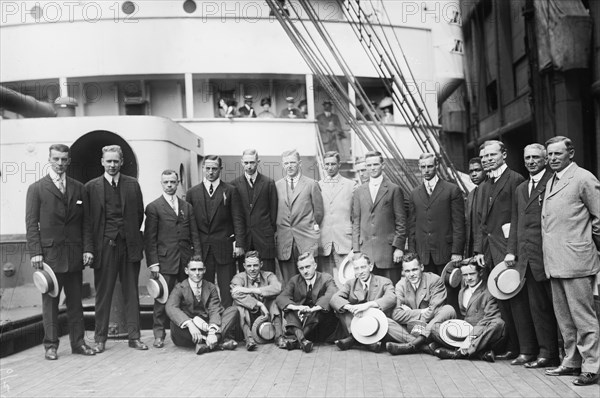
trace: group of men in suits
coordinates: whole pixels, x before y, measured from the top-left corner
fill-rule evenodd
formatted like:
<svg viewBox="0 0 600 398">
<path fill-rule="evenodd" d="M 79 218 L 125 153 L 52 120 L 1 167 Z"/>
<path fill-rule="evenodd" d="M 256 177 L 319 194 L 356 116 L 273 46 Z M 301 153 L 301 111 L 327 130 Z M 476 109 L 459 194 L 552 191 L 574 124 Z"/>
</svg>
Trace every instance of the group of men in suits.
<svg viewBox="0 0 600 398">
<path fill-rule="evenodd" d="M 470 177 L 477 187 L 464 200 L 457 186 L 438 177 L 436 156 L 424 152 L 418 160 L 423 182 L 405 200 L 402 190 L 384 175 L 385 164 L 382 154 L 374 150 L 364 155 L 368 180 L 359 186 L 339 174 L 340 157 L 337 152 L 324 153 L 325 178 L 318 182 L 303 175 L 300 154 L 294 150 L 282 153 L 284 177 L 276 182 L 257 171 L 260 161 L 257 151 L 250 148 L 241 155 L 245 173 L 230 184 L 221 181 L 222 159 L 211 154 L 203 160 L 204 180 L 187 192 L 185 201 L 177 197 L 178 174 L 168 169 L 160 176 L 164 194 L 146 207 L 145 238 L 140 231 L 144 216 L 143 201 L 138 181 L 120 173 L 124 155 L 118 146 L 104 147 L 101 160 L 106 173 L 83 186 L 64 175 L 71 157 L 67 146 L 55 145 L 50 148 L 51 174 L 29 187 L 27 202 L 27 235 L 34 268 L 46 262 L 58 273 L 68 298 L 73 351 L 87 355 L 104 352 L 108 329 L 109 310 L 116 278 L 120 278 L 125 300 L 129 346 L 143 350 L 148 348 L 139 338 L 139 304 L 137 283 L 143 247 L 152 276 L 162 275 L 173 293 L 185 282 L 191 293 L 180 297 L 213 300 L 216 291 L 220 316 L 235 306 L 237 312 L 227 312 L 227 334 L 218 322 L 210 323 L 210 311 L 201 304 L 199 322 L 173 321 L 173 305 L 156 303 L 154 317 L 154 347 L 163 347 L 168 314 L 174 326 L 190 328 L 191 342 L 208 345 L 201 352 L 220 347 L 236 348 L 228 341 L 200 336 L 228 334 L 232 324 L 239 320 L 249 350 L 256 349 L 249 329 L 256 310 L 273 318 L 284 317 L 288 326 L 284 329 L 278 323 L 278 346 L 310 351 L 313 343 L 305 336 L 314 332 L 310 325 L 328 311 L 314 294 L 309 306 L 299 303 L 295 288 L 304 286 L 303 296 L 314 279 L 333 274 L 326 284 L 333 312 L 355 314 L 372 307 L 390 312 L 390 326 L 388 351 L 398 355 L 422 350 L 446 358 L 459 358 L 482 350 L 467 348 L 451 353 L 431 347 L 442 319 L 469 314 L 470 301 L 486 276 L 499 262 L 518 269 L 525 279 L 524 288 L 506 300 L 496 300 L 502 323 L 492 310 L 494 348 L 498 348 L 498 325 L 502 324 L 507 343 L 496 359 L 513 359 L 512 364 L 534 368 L 558 366 L 545 372 L 550 375 L 577 374 L 579 386 L 596 382 L 598 377 L 598 322 L 593 309 L 593 291 L 600 266 L 597 250 L 600 245 L 599 180 L 572 162 L 574 147 L 567 137 L 553 137 L 545 146 L 534 144 L 525 147 L 524 158 L 530 177 L 527 181 L 506 166 L 506 148 L 501 141 L 487 141 L 480 147 L 480 158 L 469 162 Z M 81 269 L 85 264 L 94 267 L 96 295 L 96 345 L 92 350 L 80 337 L 80 299 Z M 57 300 L 44 296 L 46 358 L 55 360 L 58 341 L 55 324 Z M 434 300 L 432 286 L 444 286 L 443 269 L 450 262 L 460 268 L 465 282 L 460 290 L 443 287 L 443 300 Z M 380 298 L 348 301 L 361 279 L 363 289 L 390 284 L 394 304 L 380 301 L 390 290 L 384 287 Z M 346 286 L 337 279 L 337 270 L 352 251 L 356 286 Z M 271 287 L 276 268 L 277 257 L 283 281 L 268 296 L 258 280 Z M 427 305 L 405 299 L 422 288 L 428 292 Z M 565 358 L 559 366 L 557 320 L 565 346 Z M 483 287 L 480 311 L 488 310 L 493 299 Z M 335 341 L 342 350 L 355 344 L 348 335 Z M 243 272 L 236 275 L 236 259 L 243 257 Z M 350 325 L 346 315 L 339 315 L 347 335 Z M 467 275 L 480 275 L 468 291 Z M 70 227 L 57 233 L 56 223 Z M 198 303 L 185 304 L 194 310 Z"/>
</svg>

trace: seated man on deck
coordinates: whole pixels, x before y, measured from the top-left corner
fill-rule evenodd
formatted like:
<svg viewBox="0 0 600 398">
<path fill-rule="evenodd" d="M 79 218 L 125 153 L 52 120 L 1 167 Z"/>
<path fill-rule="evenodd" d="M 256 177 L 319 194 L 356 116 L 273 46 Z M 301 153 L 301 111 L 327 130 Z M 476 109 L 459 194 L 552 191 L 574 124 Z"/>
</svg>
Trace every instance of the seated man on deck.
<svg viewBox="0 0 600 398">
<path fill-rule="evenodd" d="M 388 342 L 386 346 L 387 351 L 393 355 L 416 353 L 421 348 L 427 353 L 434 354 L 427 344 L 432 329 L 435 325 L 456 317 L 456 313 L 452 306 L 446 304 L 446 291 L 443 280 L 436 274 L 424 271 L 424 266 L 420 261 L 417 254 L 408 252 L 402 257 L 402 269 L 404 276 L 396 285 L 397 304 L 391 318 L 398 323 L 403 331 L 403 338 L 395 342 Z"/>
<path fill-rule="evenodd" d="M 232 339 L 235 328 L 239 321 L 239 314 L 236 308 L 230 307 L 224 310 L 220 301 L 216 286 L 212 283 L 203 279 L 206 268 L 200 256 L 193 255 L 185 268 L 185 273 L 189 275 L 187 279 L 177 284 L 169 296 L 166 305 L 166 312 L 171 321 L 170 325 L 171 337 L 175 345 L 185 347 L 196 347 L 195 351 L 198 355 L 215 350 L 234 350 L 238 344 Z"/>
<path fill-rule="evenodd" d="M 330 305 L 337 315 L 347 337 L 335 341 L 336 346 L 341 350 L 347 350 L 359 343 L 351 334 L 351 325 L 353 317 L 360 317 L 371 308 L 379 309 L 387 315 L 388 326 L 386 336 L 395 341 L 400 341 L 403 332 L 399 325 L 389 317 L 396 303 L 396 299 L 392 282 L 387 278 L 373 274 L 373 265 L 368 257 L 362 253 L 355 253 L 352 261 L 355 277 L 347 281 L 338 292 L 333 295 Z M 381 349 L 381 341 L 366 346 L 367 349 L 378 353 Z"/>
<path fill-rule="evenodd" d="M 329 274 L 316 271 L 317 265 L 311 252 L 305 252 L 299 256 L 297 264 L 299 274 L 292 277 L 276 300 L 278 307 L 283 311 L 286 322 L 286 336 L 292 337 L 287 342 L 287 349 L 301 348 L 305 352 L 311 352 L 313 345 L 312 341 L 324 341 L 334 332 L 337 321 L 336 317 L 329 311 L 331 297 L 338 291 L 333 277 Z"/>
<path fill-rule="evenodd" d="M 488 292 L 486 281 L 482 278 L 484 269 L 475 263 L 467 263 L 460 266 L 463 279 L 463 285 L 459 293 L 458 302 L 463 319 L 470 324 L 472 328 L 462 343 L 453 346 L 447 343 L 453 338 L 442 338 L 439 332 L 446 333 L 438 327 L 431 332 L 435 341 L 443 346 L 434 350 L 434 355 L 442 359 L 471 359 L 476 358 L 491 362 L 495 361 L 493 349 L 503 338 L 505 325 L 500 315 L 500 311 L 495 298 Z"/>
<path fill-rule="evenodd" d="M 254 351 L 257 347 L 256 342 L 252 334 L 252 327 L 257 318 L 261 316 L 269 317 L 271 322 L 275 328 L 275 337 L 279 339 L 282 335 L 281 317 L 278 308 L 275 304 L 275 299 L 281 291 L 281 284 L 277 277 L 273 272 L 261 270 L 263 264 L 258 251 L 249 251 L 245 253 L 244 266 L 245 271 L 235 275 L 231 281 L 231 292 L 234 303 L 234 308 L 239 311 L 241 325 L 246 342 L 246 347 L 248 351 Z M 285 342 L 279 342 L 282 344 L 281 348 L 285 348 Z"/>
</svg>

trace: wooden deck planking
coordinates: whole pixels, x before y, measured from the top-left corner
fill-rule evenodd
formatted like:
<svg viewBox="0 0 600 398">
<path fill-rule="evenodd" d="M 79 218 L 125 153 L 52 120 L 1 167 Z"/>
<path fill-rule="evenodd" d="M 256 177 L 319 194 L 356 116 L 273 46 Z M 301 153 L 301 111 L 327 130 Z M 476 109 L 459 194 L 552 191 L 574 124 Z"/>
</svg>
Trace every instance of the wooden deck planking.
<svg viewBox="0 0 600 398">
<path fill-rule="evenodd" d="M 546 377 L 541 369 L 527 369 L 510 365 L 509 361 L 500 361 L 494 364 L 478 361 L 445 361 L 423 354 L 392 356 L 384 352 L 376 354 L 362 350 L 339 351 L 334 345 L 318 345 L 311 354 L 279 349 L 272 344 L 260 345 L 256 352 L 247 352 L 241 344 L 237 351 L 212 352 L 197 357 L 191 349 L 175 347 L 168 337 L 165 348 L 139 352 L 129 348 L 126 341 L 109 341 L 105 352 L 94 357 L 71 355 L 67 339 L 63 338 L 58 361 L 43 360 L 43 347 L 39 346 L 0 360 L 1 397 L 33 396 L 48 397 L 111 396 L 115 397 L 208 396 L 256 397 L 261 396 L 316 397 L 324 396 L 371 397 L 431 396 L 444 397 L 536 397 L 574 397 L 597 398 L 600 394 L 600 386 L 576 387 L 571 384 L 572 377 Z M 151 331 L 143 331 L 143 341 L 152 343 Z"/>
</svg>

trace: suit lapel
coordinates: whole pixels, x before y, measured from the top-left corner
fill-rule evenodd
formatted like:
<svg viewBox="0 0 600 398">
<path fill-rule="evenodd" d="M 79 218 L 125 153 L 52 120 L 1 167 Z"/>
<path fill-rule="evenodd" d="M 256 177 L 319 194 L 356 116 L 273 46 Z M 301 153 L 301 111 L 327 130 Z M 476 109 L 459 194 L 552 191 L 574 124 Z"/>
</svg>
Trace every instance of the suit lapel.
<svg viewBox="0 0 600 398">
<path fill-rule="evenodd" d="M 122 214 L 125 215 L 125 209 L 127 200 L 127 196 L 128 196 L 126 191 L 127 189 L 127 184 L 125 184 L 125 179 L 123 174 L 120 174 L 119 183 L 118 181 L 119 187 L 119 192 L 121 199 Z"/>
<path fill-rule="evenodd" d="M 177 217 L 172 207 L 171 206 L 164 197 L 165 196 L 161 195 L 161 200 L 162 198 L 161 204 L 161 208 L 165 216 L 172 219 L 176 219 Z M 181 208 L 181 203 L 178 202 L 179 208 Z"/>
<path fill-rule="evenodd" d="M 546 192 L 546 198 L 553 196 L 567 186 L 570 182 L 574 175 L 575 171 L 579 166 L 575 163 L 574 163 L 557 182 L 556 181 L 553 188 L 552 186 L 552 190 L 550 193 Z M 547 186 L 547 190 L 549 190 L 552 184 L 551 181 L 554 176 L 553 172 L 550 182 Z"/>
<path fill-rule="evenodd" d="M 442 180 L 440 179 L 438 179 L 438 181 L 434 189 L 430 198 L 429 197 L 430 203 L 433 203 L 444 189 L 443 185 L 442 184 Z"/>
<path fill-rule="evenodd" d="M 216 212 L 223 201 L 224 197 L 224 195 L 226 195 L 224 187 L 222 182 L 220 182 L 213 195 L 214 197 L 213 201 L 215 201 L 212 207 L 211 208 L 211 212 L 208 216 L 209 222 L 210 223 L 214 217 L 216 213 Z"/>
<path fill-rule="evenodd" d="M 291 198 L 290 205 L 293 204 L 296 199 L 300 193 L 304 188 L 306 184 L 305 178 L 301 175 L 300 177 L 297 184 L 294 188 L 294 190 L 292 193 Z"/>
<path fill-rule="evenodd" d="M 470 308 L 473 303 L 477 301 L 479 296 L 484 293 L 483 292 L 484 286 L 482 281 L 478 288 L 474 291 L 467 305 L 466 309 Z M 462 297 L 461 297 L 459 302 L 460 304 L 462 301 Z"/>
<path fill-rule="evenodd" d="M 254 210 L 256 203 L 257 200 L 260 194 L 260 193 L 264 186 L 264 182 L 262 177 L 260 173 L 257 173 L 257 175 L 256 179 L 254 183 L 254 191 L 252 201 L 252 205 L 250 209 L 250 213 Z"/>
<path fill-rule="evenodd" d="M 378 191 L 374 203 L 373 201 L 372 212 L 377 205 L 387 193 L 389 189 L 388 188 L 388 183 L 385 177 L 381 184 Z M 370 193 L 369 191 L 369 195 L 370 197 Z"/>
<path fill-rule="evenodd" d="M 511 170 L 507 168 L 500 177 L 494 184 L 491 184 L 491 187 L 489 199 L 486 199 L 490 202 L 486 210 L 487 210 L 486 215 L 488 214 L 492 207 L 498 195 L 498 193 L 502 190 L 508 179 L 508 176 Z"/>
<path fill-rule="evenodd" d="M 41 184 L 43 185 L 45 189 L 54 195 L 61 200 L 63 199 L 63 196 L 59 189 L 56 186 L 49 175 L 47 175 L 41 180 Z"/>
<path fill-rule="evenodd" d="M 544 191 L 545 191 L 547 182 L 552 175 L 552 173 L 547 170 L 546 171 L 533 190 L 527 202 L 526 208 L 537 200 L 541 202 L 540 195 L 543 195 Z M 525 191 L 525 198 L 529 189 L 529 183 L 527 183 L 527 188 Z"/>
<path fill-rule="evenodd" d="M 419 185 L 418 193 L 422 202 L 426 204 L 429 204 L 430 200 L 430 196 L 429 196 L 425 187 L 424 183 L 423 183 Z"/>
</svg>

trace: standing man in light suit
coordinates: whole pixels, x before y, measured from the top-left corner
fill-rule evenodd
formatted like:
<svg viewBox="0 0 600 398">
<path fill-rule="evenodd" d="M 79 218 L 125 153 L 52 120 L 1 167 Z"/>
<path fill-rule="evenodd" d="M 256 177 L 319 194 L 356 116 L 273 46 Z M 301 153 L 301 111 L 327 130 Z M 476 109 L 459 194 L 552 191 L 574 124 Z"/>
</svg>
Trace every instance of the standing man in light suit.
<svg viewBox="0 0 600 398">
<path fill-rule="evenodd" d="M 301 174 L 301 162 L 299 154 L 295 149 L 282 153 L 282 162 L 286 176 L 276 182 L 278 198 L 277 227 L 276 238 L 277 252 L 284 285 L 297 273 L 297 259 L 301 253 L 308 252 L 317 255 L 320 232 L 319 227 L 323 219 L 323 201 L 320 189 L 317 182 Z"/>
<path fill-rule="evenodd" d="M 117 145 L 103 146 L 101 162 L 105 170 L 103 175 L 90 181 L 85 185 L 87 197 L 90 208 L 90 221 L 93 235 L 96 258 L 93 264 L 96 294 L 95 307 L 95 352 L 100 353 L 104 352 L 107 338 L 111 306 L 116 278 L 120 278 L 125 307 L 129 347 L 139 350 L 149 349 L 140 339 L 140 326 L 138 281 L 141 261 L 143 257 L 144 241 L 140 230 L 144 217 L 144 209 L 142 193 L 137 179 L 120 173 L 124 160 L 122 149 Z"/>
<path fill-rule="evenodd" d="M 353 249 L 355 253 L 361 252 L 371 259 L 374 266 L 373 274 L 384 276 L 391 280 L 393 284 L 397 283 L 402 272 L 401 263 L 406 240 L 406 215 L 404 207 L 404 197 L 400 188 L 383 175 L 384 165 L 382 153 L 376 151 L 370 151 L 365 156 L 366 165 L 370 175 L 370 181 L 357 188 L 353 198 Z"/>
<path fill-rule="evenodd" d="M 589 385 L 598 383 L 600 362 L 599 325 L 594 308 L 593 293 L 600 267 L 600 258 L 598 254 L 600 247 L 600 183 L 596 177 L 573 162 L 574 150 L 571 139 L 557 135 L 546 142 L 549 165 L 554 173 L 546 188 L 542 211 L 542 228 L 543 250 L 546 276 L 550 278 L 555 314 L 565 343 L 565 356 L 559 368 L 546 370 L 546 375 L 555 376 L 580 374 L 572 383 L 576 385 Z"/>
<path fill-rule="evenodd" d="M 82 271 L 85 266 L 93 263 L 93 244 L 87 216 L 87 204 L 83 184 L 65 175 L 71 160 L 69 147 L 61 144 L 50 145 L 48 160 L 50 164 L 49 174 L 28 187 L 26 202 L 26 232 L 28 250 L 31 256 L 31 264 L 36 269 L 43 269 L 44 261 L 54 272 L 59 285 L 57 297 L 52 297 L 47 293 L 42 295 L 42 318 L 43 316 L 45 359 L 56 360 L 59 341 L 59 308 L 60 290 L 64 288 L 66 300 L 70 342 L 73 353 L 89 356 L 96 353 L 85 343 L 84 336 L 85 330 L 82 303 Z"/>
<path fill-rule="evenodd" d="M 190 204 L 177 197 L 176 192 L 180 181 L 177 172 L 173 170 L 164 170 L 161 176 L 161 185 L 164 193 L 146 207 L 145 234 L 145 246 L 147 265 L 154 278 L 158 278 L 158 272 L 164 277 L 169 291 L 172 291 L 176 283 L 185 279 L 185 267 L 193 254 L 201 257 L 201 245 L 193 210 Z M 153 311 L 153 331 L 155 339 L 153 345 L 156 349 L 164 347 L 165 330 L 169 322 L 164 305 L 155 299 Z"/>
<path fill-rule="evenodd" d="M 341 287 L 337 274 L 338 268 L 346 255 L 352 250 L 352 199 L 356 186 L 355 182 L 343 177 L 339 174 L 340 162 L 340 156 L 338 152 L 331 151 L 324 154 L 324 164 L 327 175 L 319 182 L 323 197 L 325 214 L 321 226 L 321 237 L 319 247 L 318 267 L 320 271 L 333 275 L 337 285 Z"/>
</svg>

